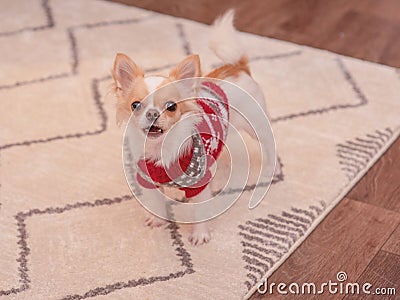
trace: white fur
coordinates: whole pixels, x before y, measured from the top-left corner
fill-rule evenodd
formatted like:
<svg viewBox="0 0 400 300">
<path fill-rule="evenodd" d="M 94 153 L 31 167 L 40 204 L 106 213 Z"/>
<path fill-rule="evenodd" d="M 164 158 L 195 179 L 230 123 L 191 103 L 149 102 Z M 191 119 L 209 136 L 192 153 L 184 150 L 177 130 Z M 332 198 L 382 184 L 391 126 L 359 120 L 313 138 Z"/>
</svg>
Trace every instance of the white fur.
<svg viewBox="0 0 400 300">
<path fill-rule="evenodd" d="M 237 92 L 237 88 L 231 84 L 223 83 L 222 82 L 221 87 L 224 91 L 229 99 L 229 103 L 231 107 L 230 112 L 230 121 L 234 126 L 240 130 L 246 131 L 251 137 L 256 138 L 255 133 L 250 124 L 244 119 L 242 115 L 237 112 L 234 108 L 238 109 L 240 112 L 248 117 L 250 121 L 258 118 L 258 114 L 254 109 L 254 105 L 244 105 L 242 95 Z M 242 72 L 239 76 L 235 77 L 229 77 L 225 80 L 239 87 L 251 95 L 257 102 L 267 115 L 266 103 L 265 100 L 264 95 L 259 85 L 246 73 Z"/>
<path fill-rule="evenodd" d="M 240 59 L 246 55 L 243 47 L 238 39 L 236 30 L 233 25 L 234 17 L 234 10 L 229 10 L 215 21 L 213 27 L 209 42 L 210 49 L 224 62 L 230 64 L 238 63 Z M 267 114 L 266 106 L 263 91 L 254 79 L 245 72 L 241 72 L 238 77 L 228 77 L 225 80 L 238 86 L 253 96 L 264 111 Z M 230 84 L 222 83 L 221 87 L 226 94 L 230 104 L 232 107 L 239 108 L 242 112 L 247 108 L 252 109 L 252 106 L 243 105 L 241 95 L 237 93 L 237 89 Z M 254 131 L 248 123 L 242 116 L 233 110 L 231 110 L 230 122 L 237 128 L 244 130 L 254 138 L 255 138 Z M 247 115 L 252 115 L 251 109 Z"/>
<path fill-rule="evenodd" d="M 160 85 L 165 78 L 166 77 L 160 76 L 146 76 L 144 79 L 144 81 L 146 85 L 149 92 L 150 93 L 154 92 Z"/>
<path fill-rule="evenodd" d="M 155 161 L 157 165 L 163 165 L 164 167 L 168 167 L 181 155 L 189 151 L 192 144 L 191 134 L 195 125 L 200 119 L 199 117 L 189 113 L 182 115 L 180 121 L 175 124 L 172 128 L 157 139 L 146 139 L 142 130 L 148 126 L 149 122 L 145 117 L 147 110 L 155 108 L 154 103 L 153 93 L 160 85 L 165 78 L 161 76 L 150 76 L 145 78 L 145 82 L 149 95 L 146 99 L 145 109 L 138 120 L 139 128 L 131 128 L 130 133 L 134 135 L 134 139 L 136 142 L 134 156 L 137 157 L 145 157 Z M 162 123 L 158 124 L 163 127 Z"/>
<path fill-rule="evenodd" d="M 234 17 L 234 10 L 230 9 L 222 16 L 215 20 L 209 41 L 209 48 L 225 63 L 234 64 L 240 60 L 245 53 L 243 48 L 237 36 L 236 30 L 233 25 Z"/>
<path fill-rule="evenodd" d="M 168 167 L 180 156 L 190 150 L 192 144 L 192 140 L 191 135 L 193 129 L 200 119 L 201 118 L 190 113 L 185 113 L 187 114 L 182 115 L 180 120 L 165 134 L 163 136 L 161 159 L 156 163 Z"/>
<path fill-rule="evenodd" d="M 161 76 L 147 76 L 149 77 L 145 77 L 144 81 L 148 91 L 149 91 L 149 95 L 146 99 L 146 102 L 145 109 L 141 114 L 140 119 L 139 117 L 138 123 L 141 128 L 144 128 L 148 126 L 148 121 L 146 117 L 146 112 L 150 109 L 154 109 L 154 102 L 153 93 L 160 85 L 165 78 Z"/>
</svg>

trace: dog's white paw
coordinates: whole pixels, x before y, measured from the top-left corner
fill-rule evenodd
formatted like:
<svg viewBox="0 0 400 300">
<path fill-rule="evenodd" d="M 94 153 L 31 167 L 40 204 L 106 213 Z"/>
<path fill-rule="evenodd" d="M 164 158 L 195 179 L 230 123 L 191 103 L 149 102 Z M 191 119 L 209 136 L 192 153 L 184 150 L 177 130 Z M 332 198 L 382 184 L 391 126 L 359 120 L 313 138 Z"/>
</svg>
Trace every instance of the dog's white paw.
<svg viewBox="0 0 400 300">
<path fill-rule="evenodd" d="M 158 217 L 154 216 L 148 216 L 145 221 L 145 225 L 150 227 L 151 228 L 161 227 L 162 226 L 168 223 L 167 221 Z"/>
<path fill-rule="evenodd" d="M 211 240 L 211 236 L 208 230 L 207 229 L 205 230 L 194 230 L 190 235 L 188 239 L 192 246 L 201 245 L 207 243 Z"/>
</svg>

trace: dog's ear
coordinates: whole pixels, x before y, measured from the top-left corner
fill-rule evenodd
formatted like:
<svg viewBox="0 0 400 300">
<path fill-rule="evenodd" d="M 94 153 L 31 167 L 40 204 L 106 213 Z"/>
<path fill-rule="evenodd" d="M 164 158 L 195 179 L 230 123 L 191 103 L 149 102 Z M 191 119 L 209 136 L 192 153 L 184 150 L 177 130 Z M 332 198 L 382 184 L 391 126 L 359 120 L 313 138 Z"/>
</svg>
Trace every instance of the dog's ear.
<svg viewBox="0 0 400 300">
<path fill-rule="evenodd" d="M 169 77 L 173 79 L 173 80 L 177 80 L 195 77 L 200 77 L 201 73 L 200 60 L 198 55 L 191 55 L 187 57 L 186 57 L 183 61 L 179 63 L 177 67 L 170 72 Z"/>
<path fill-rule="evenodd" d="M 115 59 L 114 66 L 112 74 L 114 79 L 115 89 L 118 93 L 118 91 L 122 92 L 122 95 L 126 95 L 135 80 L 139 77 L 144 77 L 144 73 L 141 68 L 138 67 L 126 54 L 118 53 Z"/>
</svg>

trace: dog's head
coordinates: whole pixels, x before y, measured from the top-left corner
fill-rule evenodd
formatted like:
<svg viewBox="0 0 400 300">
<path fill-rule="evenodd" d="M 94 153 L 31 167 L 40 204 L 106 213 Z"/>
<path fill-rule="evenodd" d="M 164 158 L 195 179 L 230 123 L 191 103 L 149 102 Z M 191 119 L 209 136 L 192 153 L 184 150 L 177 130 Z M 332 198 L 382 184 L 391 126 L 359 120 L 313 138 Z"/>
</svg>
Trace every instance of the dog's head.
<svg viewBox="0 0 400 300">
<path fill-rule="evenodd" d="M 117 125 L 127 120 L 132 113 L 132 120 L 134 123 L 148 138 L 155 139 L 160 138 L 186 114 L 198 110 L 197 105 L 192 101 L 181 101 L 182 97 L 182 91 L 171 83 L 178 80 L 201 76 L 200 63 L 198 55 L 193 55 L 189 56 L 180 63 L 170 72 L 168 76 L 145 76 L 143 70 L 125 54 L 117 54 L 115 61 L 113 70 L 114 86 L 118 100 L 116 113 Z"/>
<path fill-rule="evenodd" d="M 117 54 L 113 69 L 114 87 L 117 98 L 116 116 L 117 124 L 121 124 L 129 119 L 140 136 L 144 138 L 145 146 L 145 153 L 141 153 L 147 158 L 154 159 L 167 166 L 173 162 L 182 152 L 188 150 L 191 144 L 191 139 L 189 139 L 198 120 L 199 107 L 194 99 L 182 100 L 192 93 L 187 90 L 193 90 L 193 81 L 183 81 L 183 84 L 175 84 L 181 80 L 201 76 L 200 63 L 198 55 L 191 55 L 186 58 L 170 71 L 168 76 L 146 76 L 141 68 L 125 54 Z M 161 155 L 161 149 L 166 150 Z"/>
</svg>

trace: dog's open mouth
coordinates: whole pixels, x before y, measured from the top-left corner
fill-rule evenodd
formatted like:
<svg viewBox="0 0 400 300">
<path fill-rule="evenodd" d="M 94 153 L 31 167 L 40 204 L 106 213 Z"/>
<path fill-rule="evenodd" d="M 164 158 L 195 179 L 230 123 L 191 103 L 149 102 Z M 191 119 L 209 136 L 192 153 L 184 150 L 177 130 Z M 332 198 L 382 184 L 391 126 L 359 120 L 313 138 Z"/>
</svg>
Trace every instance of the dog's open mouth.
<svg viewBox="0 0 400 300">
<path fill-rule="evenodd" d="M 147 134 L 147 136 L 152 138 L 156 138 L 162 135 L 163 133 L 163 129 L 157 126 L 153 125 L 144 129 L 145 134 Z"/>
</svg>

